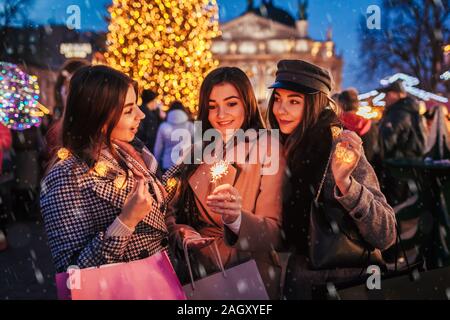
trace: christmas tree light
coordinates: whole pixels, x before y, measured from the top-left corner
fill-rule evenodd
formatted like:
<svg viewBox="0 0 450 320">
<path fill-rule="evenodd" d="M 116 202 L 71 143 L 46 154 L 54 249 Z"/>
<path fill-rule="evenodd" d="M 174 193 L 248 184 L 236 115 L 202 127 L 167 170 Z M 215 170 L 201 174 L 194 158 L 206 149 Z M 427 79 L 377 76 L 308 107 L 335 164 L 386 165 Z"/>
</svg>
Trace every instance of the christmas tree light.
<svg viewBox="0 0 450 320">
<path fill-rule="evenodd" d="M 196 108 L 200 86 L 206 74 L 219 63 L 213 59 L 210 49 L 213 38 L 219 35 L 217 4 L 215 0 L 190 0 L 186 1 L 164 0 L 155 0 L 150 2 L 145 0 L 113 0 L 113 4 L 109 8 L 111 19 L 107 40 L 108 47 L 105 57 L 109 65 L 129 75 L 140 83 L 144 89 L 155 89 L 162 98 L 164 105 L 168 106 L 173 100 L 179 100 L 193 112 Z"/>
<path fill-rule="evenodd" d="M 38 102 L 40 92 L 36 76 L 29 75 L 21 70 L 17 65 L 5 62 L 0 62 L 0 121 L 6 126 L 14 130 L 24 130 L 34 126 L 39 126 L 43 117 L 45 112 L 45 108 L 41 107 Z"/>
</svg>

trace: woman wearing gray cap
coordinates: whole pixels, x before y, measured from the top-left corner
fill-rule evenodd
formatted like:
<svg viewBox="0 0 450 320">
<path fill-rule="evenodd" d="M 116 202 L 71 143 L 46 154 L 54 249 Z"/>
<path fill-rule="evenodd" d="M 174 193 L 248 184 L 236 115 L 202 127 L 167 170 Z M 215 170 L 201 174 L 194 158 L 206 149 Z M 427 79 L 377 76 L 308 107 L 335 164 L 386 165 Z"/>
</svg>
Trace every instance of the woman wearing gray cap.
<svg viewBox="0 0 450 320">
<path fill-rule="evenodd" d="M 377 264 L 382 268 L 383 263 L 380 250 L 390 247 L 396 241 L 395 214 L 380 191 L 377 178 L 363 152 L 361 139 L 353 132 L 340 130 L 341 125 L 335 112 L 334 103 L 329 97 L 332 87 L 329 72 L 313 64 L 300 60 L 283 60 L 278 63 L 276 81 L 270 88 L 274 89 L 269 102 L 268 115 L 271 128 L 281 130 L 281 140 L 285 147 L 289 170 L 289 183 L 284 194 L 283 217 L 283 227 L 288 245 L 292 250 L 287 266 L 284 293 L 287 299 L 300 299 L 325 298 L 327 285 L 331 283 L 336 286 L 359 279 L 362 269 L 364 274 L 368 265 Z M 362 256 L 356 256 L 363 248 L 367 248 Z"/>
</svg>

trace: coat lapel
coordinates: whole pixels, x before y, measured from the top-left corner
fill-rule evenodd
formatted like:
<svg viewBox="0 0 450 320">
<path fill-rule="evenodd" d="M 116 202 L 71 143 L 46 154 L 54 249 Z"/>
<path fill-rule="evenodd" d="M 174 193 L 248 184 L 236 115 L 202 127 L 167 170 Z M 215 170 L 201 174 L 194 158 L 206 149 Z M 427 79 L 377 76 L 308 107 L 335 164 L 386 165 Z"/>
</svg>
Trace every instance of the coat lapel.
<svg viewBox="0 0 450 320">
<path fill-rule="evenodd" d="M 129 193 L 130 193 L 135 182 L 135 179 L 131 170 L 128 170 L 128 177 L 123 185 L 119 179 L 123 179 L 126 177 L 126 173 L 109 153 L 103 151 L 99 159 L 101 161 L 109 167 L 105 175 L 100 175 L 93 169 L 89 169 L 87 165 L 83 165 L 83 167 L 78 168 L 78 174 L 80 186 L 82 188 L 89 188 L 100 198 L 106 201 L 116 208 L 121 210 Z M 153 206 L 151 212 L 141 221 L 159 230 L 166 232 L 167 230 L 164 219 L 164 213 L 165 205 L 164 201 L 159 207 L 155 201 L 156 211 Z"/>
<path fill-rule="evenodd" d="M 202 163 L 197 169 L 191 177 L 190 177 L 188 182 L 196 198 L 196 201 L 200 203 L 203 209 L 209 216 L 213 220 L 215 224 L 221 225 L 222 223 L 219 215 L 211 211 L 209 207 L 207 206 L 206 201 L 207 196 L 212 193 L 214 187 L 211 179 L 210 170 L 213 164 Z M 217 186 L 221 184 L 229 184 L 234 185 L 237 171 L 235 167 L 229 164 L 228 167 L 228 171 L 227 175 L 221 178 L 215 185 Z"/>
</svg>

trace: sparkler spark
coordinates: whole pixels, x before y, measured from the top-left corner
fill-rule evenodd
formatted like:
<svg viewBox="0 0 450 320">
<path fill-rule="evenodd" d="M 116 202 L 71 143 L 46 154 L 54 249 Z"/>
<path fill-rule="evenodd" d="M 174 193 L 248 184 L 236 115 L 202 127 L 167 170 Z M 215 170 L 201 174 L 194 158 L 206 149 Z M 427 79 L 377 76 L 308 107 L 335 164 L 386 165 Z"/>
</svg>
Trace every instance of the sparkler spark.
<svg viewBox="0 0 450 320">
<path fill-rule="evenodd" d="M 224 160 L 220 160 L 213 165 L 210 170 L 211 178 L 211 182 L 215 183 L 217 181 L 228 173 L 228 164 Z"/>
</svg>

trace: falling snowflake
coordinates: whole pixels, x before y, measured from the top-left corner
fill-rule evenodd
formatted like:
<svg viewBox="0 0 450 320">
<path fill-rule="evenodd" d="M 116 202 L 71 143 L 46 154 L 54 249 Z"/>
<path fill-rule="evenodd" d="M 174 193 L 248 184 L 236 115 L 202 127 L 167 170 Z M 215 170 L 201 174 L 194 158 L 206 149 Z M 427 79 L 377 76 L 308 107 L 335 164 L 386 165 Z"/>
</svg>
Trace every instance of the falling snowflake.
<svg viewBox="0 0 450 320">
<path fill-rule="evenodd" d="M 335 285 L 332 283 L 327 283 L 326 287 L 327 289 L 328 296 L 332 299 L 339 299 L 339 296 L 336 289 Z"/>
<path fill-rule="evenodd" d="M 420 278 L 420 274 L 418 270 L 416 269 L 414 269 L 412 273 L 413 282 L 414 281 L 418 281 Z"/>
<path fill-rule="evenodd" d="M 269 277 L 270 279 L 275 280 L 276 276 L 276 274 L 275 270 L 273 266 L 270 266 L 268 270 Z"/>
<path fill-rule="evenodd" d="M 237 286 L 238 292 L 242 294 L 243 293 L 247 292 L 249 289 L 249 287 L 247 281 L 244 279 L 240 279 L 239 281 L 238 279 Z"/>
<path fill-rule="evenodd" d="M 244 251 L 247 250 L 249 247 L 249 243 L 247 238 L 243 238 L 240 242 L 240 245 L 243 251 L 244 249 Z"/>
<path fill-rule="evenodd" d="M 101 290 L 106 290 L 108 289 L 108 285 L 106 280 L 105 279 L 101 279 L 99 282 L 99 283 Z"/>
<path fill-rule="evenodd" d="M 44 285 L 44 277 L 40 269 L 36 268 L 34 268 L 35 277 L 38 283 L 42 285 L 43 283 Z"/>
<path fill-rule="evenodd" d="M 330 225 L 334 234 L 339 234 L 339 227 L 336 221 L 332 220 L 334 221 L 331 221 Z"/>
<path fill-rule="evenodd" d="M 206 270 L 203 264 L 200 263 L 198 266 L 198 271 L 201 278 L 205 277 L 207 274 Z"/>
</svg>

